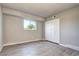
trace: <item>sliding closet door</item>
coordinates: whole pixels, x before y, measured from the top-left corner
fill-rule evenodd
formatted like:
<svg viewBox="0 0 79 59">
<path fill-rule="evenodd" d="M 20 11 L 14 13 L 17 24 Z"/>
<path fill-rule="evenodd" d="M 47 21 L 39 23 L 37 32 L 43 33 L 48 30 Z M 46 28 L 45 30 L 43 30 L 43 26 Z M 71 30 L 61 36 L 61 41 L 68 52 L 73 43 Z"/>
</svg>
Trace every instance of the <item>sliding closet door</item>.
<svg viewBox="0 0 79 59">
<path fill-rule="evenodd" d="M 59 43 L 60 39 L 59 41 L 60 37 L 60 33 L 59 28 L 59 19 L 55 19 L 53 20 L 54 26 L 54 32 L 55 42 L 58 43 Z"/>
<path fill-rule="evenodd" d="M 52 29 L 50 21 L 48 22 L 46 22 L 45 27 L 45 34 L 46 40 L 50 40 L 50 42 L 53 37 L 50 35 L 52 34 L 51 31 Z"/>
<path fill-rule="evenodd" d="M 59 43 L 59 19 L 53 19 L 55 20 L 47 21 L 45 24 L 45 39 L 53 42 Z"/>
</svg>

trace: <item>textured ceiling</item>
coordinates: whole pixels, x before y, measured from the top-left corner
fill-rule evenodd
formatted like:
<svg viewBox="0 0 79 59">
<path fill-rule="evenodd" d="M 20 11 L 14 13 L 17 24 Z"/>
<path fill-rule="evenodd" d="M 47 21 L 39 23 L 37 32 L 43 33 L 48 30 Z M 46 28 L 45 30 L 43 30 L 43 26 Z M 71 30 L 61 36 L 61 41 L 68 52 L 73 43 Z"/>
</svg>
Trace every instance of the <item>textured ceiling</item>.
<svg viewBox="0 0 79 59">
<path fill-rule="evenodd" d="M 14 9 L 28 13 L 39 16 L 43 17 L 47 17 L 54 14 L 62 11 L 66 9 L 74 7 L 78 5 L 77 3 L 3 3 L 2 6 L 5 7 L 11 8 Z"/>
</svg>

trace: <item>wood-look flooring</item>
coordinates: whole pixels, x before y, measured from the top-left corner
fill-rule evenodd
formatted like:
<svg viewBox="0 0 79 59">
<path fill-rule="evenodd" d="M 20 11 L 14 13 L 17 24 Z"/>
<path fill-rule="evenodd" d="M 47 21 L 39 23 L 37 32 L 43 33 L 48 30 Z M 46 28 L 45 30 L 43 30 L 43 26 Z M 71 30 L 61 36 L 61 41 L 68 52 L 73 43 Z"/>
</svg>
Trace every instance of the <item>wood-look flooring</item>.
<svg viewBox="0 0 79 59">
<path fill-rule="evenodd" d="M 75 50 L 61 46 L 57 44 L 49 42 L 50 41 L 39 41 L 35 42 L 28 43 L 13 45 L 4 47 L 2 51 L 1 53 L 0 51 L 0 56 L 79 56 L 79 52 Z"/>
</svg>

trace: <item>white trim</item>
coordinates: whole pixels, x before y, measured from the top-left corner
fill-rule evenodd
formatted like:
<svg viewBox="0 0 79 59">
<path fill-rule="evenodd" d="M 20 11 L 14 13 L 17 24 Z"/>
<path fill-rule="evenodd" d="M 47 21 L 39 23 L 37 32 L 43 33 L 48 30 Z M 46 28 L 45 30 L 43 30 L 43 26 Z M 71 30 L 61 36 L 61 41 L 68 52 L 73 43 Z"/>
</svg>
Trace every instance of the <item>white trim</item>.
<svg viewBox="0 0 79 59">
<path fill-rule="evenodd" d="M 15 43 L 11 43 L 5 44 L 2 46 L 6 46 L 18 44 L 26 43 L 35 41 L 44 40 L 42 39 L 35 39 L 37 40 L 25 41 Z"/>
<path fill-rule="evenodd" d="M 79 51 L 79 47 L 78 46 L 70 45 L 58 44 L 65 47 L 66 47 Z"/>
</svg>

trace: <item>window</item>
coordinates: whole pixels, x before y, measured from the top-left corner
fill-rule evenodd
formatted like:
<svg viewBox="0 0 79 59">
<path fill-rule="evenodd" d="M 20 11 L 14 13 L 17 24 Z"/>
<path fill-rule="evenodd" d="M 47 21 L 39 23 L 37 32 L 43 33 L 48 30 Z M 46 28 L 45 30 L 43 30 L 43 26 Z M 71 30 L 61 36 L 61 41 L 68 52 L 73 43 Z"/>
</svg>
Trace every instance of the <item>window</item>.
<svg viewBox="0 0 79 59">
<path fill-rule="evenodd" d="M 28 20 L 24 20 L 24 29 L 27 30 L 36 30 L 37 29 L 36 26 L 37 28 L 36 24 L 37 25 L 36 22 L 37 21 Z"/>
</svg>

